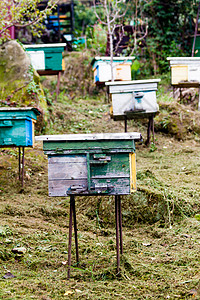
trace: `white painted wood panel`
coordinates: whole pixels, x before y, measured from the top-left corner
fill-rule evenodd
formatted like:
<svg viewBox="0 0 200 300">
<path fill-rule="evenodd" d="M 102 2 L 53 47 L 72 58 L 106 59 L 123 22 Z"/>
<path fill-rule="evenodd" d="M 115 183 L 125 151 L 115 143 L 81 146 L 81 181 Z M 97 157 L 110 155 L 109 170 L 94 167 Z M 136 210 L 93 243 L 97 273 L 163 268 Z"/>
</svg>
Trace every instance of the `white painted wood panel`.
<svg viewBox="0 0 200 300">
<path fill-rule="evenodd" d="M 141 140 L 141 134 L 136 132 L 132 132 L 128 133 L 105 133 L 85 134 L 72 134 L 64 135 L 66 134 L 60 135 L 52 135 L 36 136 L 35 139 L 37 141 L 83 141 L 90 141 L 95 140 L 93 141 L 104 140 L 121 140 L 119 139 L 126 140 Z"/>
<path fill-rule="evenodd" d="M 188 81 L 199 81 L 200 83 L 200 64 L 198 65 L 189 65 L 188 68 Z"/>
<path fill-rule="evenodd" d="M 135 106 L 135 102 L 134 93 L 122 93 L 120 94 L 112 94 L 112 96 L 113 116 L 118 116 L 125 115 L 125 111 L 134 111 Z M 156 92 L 154 91 L 148 91 L 150 92 L 145 92 L 141 102 L 143 110 L 147 113 L 153 112 L 157 112 L 159 109 L 156 98 Z"/>
<path fill-rule="evenodd" d="M 45 70 L 45 56 L 44 51 L 28 51 L 27 54 L 30 58 L 31 62 L 32 65 L 35 70 Z"/>
</svg>

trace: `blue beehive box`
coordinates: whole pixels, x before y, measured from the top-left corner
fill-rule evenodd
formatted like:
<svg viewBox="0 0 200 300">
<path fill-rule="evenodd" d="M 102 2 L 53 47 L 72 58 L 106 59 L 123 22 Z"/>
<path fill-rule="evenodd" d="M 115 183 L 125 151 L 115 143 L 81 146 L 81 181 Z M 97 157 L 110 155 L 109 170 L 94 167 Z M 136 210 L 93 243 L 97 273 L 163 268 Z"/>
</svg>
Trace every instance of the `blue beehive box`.
<svg viewBox="0 0 200 300">
<path fill-rule="evenodd" d="M 40 113 L 38 109 L 29 107 L 27 108 L 15 108 L 1 107 L 0 110 L 0 147 L 34 147 L 34 126 L 36 122 L 37 118 Z"/>
</svg>

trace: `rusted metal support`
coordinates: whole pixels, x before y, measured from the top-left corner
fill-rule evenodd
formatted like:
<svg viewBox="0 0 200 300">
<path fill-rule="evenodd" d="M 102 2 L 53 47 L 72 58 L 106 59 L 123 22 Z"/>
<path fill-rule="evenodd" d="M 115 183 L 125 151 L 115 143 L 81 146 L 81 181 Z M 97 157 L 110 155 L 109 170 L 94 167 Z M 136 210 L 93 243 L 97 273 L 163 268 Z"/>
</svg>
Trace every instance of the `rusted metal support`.
<svg viewBox="0 0 200 300">
<path fill-rule="evenodd" d="M 125 132 L 127 132 L 127 118 L 125 116 L 124 122 L 125 128 Z"/>
<path fill-rule="evenodd" d="M 61 71 L 59 71 L 57 76 L 57 80 L 56 93 L 56 102 L 58 97 L 60 84 Z"/>
<path fill-rule="evenodd" d="M 121 199 L 120 195 L 118 195 L 118 199 L 119 213 L 119 224 L 120 240 L 120 253 L 123 254 L 123 245 L 122 230 L 122 220 L 121 205 Z"/>
<path fill-rule="evenodd" d="M 19 164 L 19 181 L 21 178 L 21 147 L 18 148 L 19 150 L 18 160 Z"/>
<path fill-rule="evenodd" d="M 71 262 L 71 252 L 72 236 L 72 221 L 73 207 L 73 203 L 72 205 L 73 200 L 73 196 L 70 196 L 70 210 L 69 225 L 69 237 L 68 252 L 68 279 L 70 278 L 70 274 Z"/>
<path fill-rule="evenodd" d="M 116 227 L 116 244 L 117 260 L 117 273 L 119 273 L 120 265 L 120 258 L 119 243 L 119 207 L 118 196 L 115 195 L 115 211 Z"/>
<path fill-rule="evenodd" d="M 195 52 L 194 54 L 195 48 L 196 38 L 198 30 L 198 22 L 199 18 L 200 6 L 200 0 L 199 2 L 197 14 L 196 22 L 195 26 L 195 30 L 193 43 L 192 52 L 192 57 L 194 57 L 194 56 Z"/>
<path fill-rule="evenodd" d="M 175 87 L 173 85 L 173 98 L 175 98 Z"/>
<path fill-rule="evenodd" d="M 151 126 L 153 138 L 153 143 L 155 143 L 155 136 L 154 123 L 154 118 L 152 115 L 152 117 L 151 124 L 152 122 Z"/>
<path fill-rule="evenodd" d="M 148 125 L 147 130 L 147 136 L 146 145 L 149 145 L 150 144 L 151 130 L 151 117 L 149 117 Z"/>
<path fill-rule="evenodd" d="M 153 138 L 153 142 L 155 141 L 154 132 L 154 117 L 152 116 L 149 117 L 147 132 L 147 139 L 145 143 L 147 146 L 150 144 L 151 138 L 151 133 L 152 131 Z"/>
<path fill-rule="evenodd" d="M 179 89 L 180 93 L 180 103 L 182 103 L 182 89 L 181 88 Z"/>
<path fill-rule="evenodd" d="M 198 107 L 198 111 L 200 111 L 200 86 L 199 88 L 199 94 Z"/>
<path fill-rule="evenodd" d="M 22 147 L 22 188 L 24 184 L 24 161 L 25 151 L 25 147 Z"/>
<path fill-rule="evenodd" d="M 71 197 L 73 213 L 74 221 L 74 227 L 75 239 L 76 255 L 77 267 L 79 264 L 79 257 L 78 244 L 77 229 L 76 215 L 75 204 L 75 197 L 73 194 Z"/>
</svg>

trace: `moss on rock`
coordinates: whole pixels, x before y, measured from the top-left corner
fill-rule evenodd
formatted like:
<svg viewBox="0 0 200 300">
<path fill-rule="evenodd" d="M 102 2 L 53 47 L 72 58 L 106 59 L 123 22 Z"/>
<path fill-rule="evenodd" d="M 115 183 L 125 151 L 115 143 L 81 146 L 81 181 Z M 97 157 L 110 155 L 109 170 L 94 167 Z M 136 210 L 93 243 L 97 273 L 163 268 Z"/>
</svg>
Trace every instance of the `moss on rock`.
<svg viewBox="0 0 200 300">
<path fill-rule="evenodd" d="M 46 100 L 42 86 L 40 82 L 40 78 L 37 72 L 33 68 L 29 57 L 26 53 L 21 45 L 17 41 L 13 40 L 3 44 L 0 48 L 0 106 L 31 106 L 39 108 L 42 113 L 42 117 L 36 125 L 39 132 L 44 126 L 44 120 L 43 116 L 47 114 L 47 105 Z"/>
</svg>

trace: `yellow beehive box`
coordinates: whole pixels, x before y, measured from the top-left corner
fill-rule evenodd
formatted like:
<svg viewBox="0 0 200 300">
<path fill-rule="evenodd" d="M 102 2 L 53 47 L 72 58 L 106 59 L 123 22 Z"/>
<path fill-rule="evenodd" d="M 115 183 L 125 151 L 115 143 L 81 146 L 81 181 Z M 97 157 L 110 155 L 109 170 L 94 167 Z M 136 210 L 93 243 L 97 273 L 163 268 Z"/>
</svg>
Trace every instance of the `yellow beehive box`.
<svg viewBox="0 0 200 300">
<path fill-rule="evenodd" d="M 131 79 L 131 63 L 125 63 L 121 64 L 122 63 L 115 65 L 115 80 L 121 80 L 130 81 Z"/>
<path fill-rule="evenodd" d="M 188 66 L 186 65 L 174 65 L 172 66 L 171 67 L 171 84 L 174 85 L 180 83 L 182 81 L 188 81 Z"/>
</svg>

